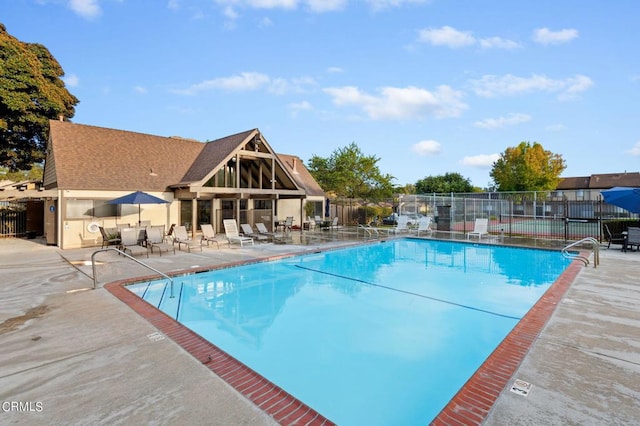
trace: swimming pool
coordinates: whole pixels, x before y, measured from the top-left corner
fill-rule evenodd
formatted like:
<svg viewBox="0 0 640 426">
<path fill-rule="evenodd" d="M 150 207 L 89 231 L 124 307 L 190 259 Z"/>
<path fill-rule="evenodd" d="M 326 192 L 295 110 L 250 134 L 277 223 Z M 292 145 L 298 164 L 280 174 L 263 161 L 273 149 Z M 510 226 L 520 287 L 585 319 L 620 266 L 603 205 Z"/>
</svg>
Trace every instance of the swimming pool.
<svg viewBox="0 0 640 426">
<path fill-rule="evenodd" d="M 169 298 L 165 282 L 135 284 L 128 288 L 335 422 L 342 425 L 358 424 L 426 424 L 436 415 L 561 273 L 569 262 L 557 252 L 415 239 L 404 239 L 185 276 L 176 278 L 175 298 Z"/>
</svg>

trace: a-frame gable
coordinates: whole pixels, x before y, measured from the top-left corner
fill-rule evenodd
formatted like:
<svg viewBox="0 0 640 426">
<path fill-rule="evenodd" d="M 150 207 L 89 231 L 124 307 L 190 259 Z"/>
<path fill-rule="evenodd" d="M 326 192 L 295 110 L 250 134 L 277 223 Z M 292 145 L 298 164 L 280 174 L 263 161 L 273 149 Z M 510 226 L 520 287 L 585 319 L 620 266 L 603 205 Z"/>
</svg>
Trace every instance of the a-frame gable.
<svg viewBox="0 0 640 426">
<path fill-rule="evenodd" d="M 258 129 L 248 131 L 206 143 L 205 147 L 180 184 L 175 186 L 188 186 L 201 192 L 226 192 L 230 190 L 243 192 L 255 190 L 260 191 L 292 191 L 298 194 L 303 191 Z"/>
</svg>

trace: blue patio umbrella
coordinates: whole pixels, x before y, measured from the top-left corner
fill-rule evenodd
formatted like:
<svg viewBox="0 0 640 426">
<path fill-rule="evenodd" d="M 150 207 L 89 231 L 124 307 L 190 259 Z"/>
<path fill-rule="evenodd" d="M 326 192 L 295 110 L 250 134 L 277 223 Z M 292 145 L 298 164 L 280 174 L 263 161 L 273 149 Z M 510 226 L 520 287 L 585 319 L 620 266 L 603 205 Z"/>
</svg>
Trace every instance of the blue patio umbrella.
<svg viewBox="0 0 640 426">
<path fill-rule="evenodd" d="M 601 191 L 601 195 L 603 196 L 605 202 L 625 209 L 633 213 L 640 213 L 640 188 L 632 187 L 615 187 L 610 189 Z"/>
<path fill-rule="evenodd" d="M 108 201 L 108 204 L 131 204 L 133 205 L 138 204 L 139 210 L 139 223 L 141 223 L 141 204 L 159 204 L 170 203 L 163 199 L 159 198 L 147 193 L 140 191 L 136 191 L 136 192 Z"/>
</svg>

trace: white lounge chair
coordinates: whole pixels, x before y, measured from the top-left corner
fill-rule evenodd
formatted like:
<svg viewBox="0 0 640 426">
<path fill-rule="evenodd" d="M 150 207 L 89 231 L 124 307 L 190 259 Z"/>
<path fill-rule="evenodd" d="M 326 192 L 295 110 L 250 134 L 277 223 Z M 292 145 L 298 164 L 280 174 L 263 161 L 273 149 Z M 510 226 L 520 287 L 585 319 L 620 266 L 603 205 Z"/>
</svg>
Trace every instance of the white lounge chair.
<svg viewBox="0 0 640 426">
<path fill-rule="evenodd" d="M 272 240 L 276 237 L 275 233 L 269 231 L 264 223 L 258 222 L 255 225 L 257 230 L 259 234 L 266 236 L 267 236 L 267 238 Z"/>
<path fill-rule="evenodd" d="M 402 216 L 398 216 L 396 226 L 388 229 L 389 234 L 390 233 L 394 233 L 407 232 L 409 231 L 408 222 L 408 216 L 404 216 L 400 215 Z"/>
<path fill-rule="evenodd" d="M 254 232 L 254 231 L 250 224 L 245 223 L 240 225 L 242 229 L 242 233 L 244 236 L 249 237 L 259 242 L 262 241 L 267 241 L 269 238 L 265 235 L 263 235 L 259 233 Z"/>
<path fill-rule="evenodd" d="M 189 252 L 194 248 L 199 248 L 202 252 L 202 244 L 199 242 L 189 238 L 187 231 L 185 226 L 176 226 L 173 231 L 173 237 L 174 235 L 173 243 L 178 245 L 178 249 L 182 250 L 181 246 L 185 246 Z"/>
<path fill-rule="evenodd" d="M 432 231 L 430 227 L 431 225 L 431 217 L 429 216 L 424 216 L 419 218 L 417 232 L 418 237 L 422 231 L 423 232 L 429 235 L 433 232 Z"/>
<path fill-rule="evenodd" d="M 215 232 L 212 225 L 210 224 L 200 224 L 201 232 L 202 230 L 201 244 L 207 243 L 207 247 L 211 242 L 215 243 L 218 248 L 219 248 L 219 242 L 215 234 Z"/>
<path fill-rule="evenodd" d="M 488 218 L 476 218 L 474 227 L 473 231 L 467 233 L 467 239 L 470 239 L 471 236 L 477 236 L 479 241 L 480 241 L 483 235 L 488 235 Z"/>
<path fill-rule="evenodd" d="M 242 247 L 246 243 L 254 244 L 254 240 L 252 238 L 243 236 L 240 235 L 238 229 L 235 219 L 224 219 L 223 223 L 225 230 L 225 235 L 227 239 L 229 246 L 233 243 L 238 243 Z"/>
</svg>

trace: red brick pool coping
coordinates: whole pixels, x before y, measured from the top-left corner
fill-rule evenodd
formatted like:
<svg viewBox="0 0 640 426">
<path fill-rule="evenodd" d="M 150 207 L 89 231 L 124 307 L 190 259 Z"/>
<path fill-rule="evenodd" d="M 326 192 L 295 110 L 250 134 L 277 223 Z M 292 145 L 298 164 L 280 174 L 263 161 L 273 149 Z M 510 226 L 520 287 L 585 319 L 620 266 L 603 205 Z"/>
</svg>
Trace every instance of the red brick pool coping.
<svg viewBox="0 0 640 426">
<path fill-rule="evenodd" d="M 159 276 L 149 276 L 111 282 L 105 285 L 106 289 L 140 315 L 265 412 L 281 425 L 333 425 L 334 423 L 242 363 L 125 288 L 130 283 L 159 278 Z M 435 418 L 432 425 L 477 425 L 483 422 L 498 397 L 510 381 L 534 342 L 537 338 L 582 267 L 579 261 L 574 260 L 524 317 L 519 322 L 474 374 Z M 249 261 L 181 271 L 173 275 L 206 271 L 255 262 Z M 284 255 L 258 260 L 262 262 L 290 256 Z"/>
</svg>

